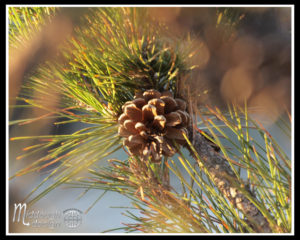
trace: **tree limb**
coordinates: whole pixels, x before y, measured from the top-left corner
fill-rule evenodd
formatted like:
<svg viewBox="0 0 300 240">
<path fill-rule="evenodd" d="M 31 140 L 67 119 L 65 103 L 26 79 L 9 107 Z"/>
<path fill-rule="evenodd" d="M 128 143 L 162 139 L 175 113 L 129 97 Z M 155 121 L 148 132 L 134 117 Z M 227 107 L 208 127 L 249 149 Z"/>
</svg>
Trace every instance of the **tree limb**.
<svg viewBox="0 0 300 240">
<path fill-rule="evenodd" d="M 200 158 L 201 159 L 211 175 L 216 185 L 219 189 L 226 197 L 237 209 L 241 210 L 250 222 L 256 232 L 263 233 L 271 233 L 272 231 L 268 222 L 266 219 L 254 204 L 237 188 L 233 186 L 232 181 L 233 180 L 237 182 L 238 180 L 227 161 L 216 151 L 208 140 L 202 135 L 199 132 L 195 131 L 190 127 L 189 130 L 189 138 Z M 249 193 L 253 196 L 253 193 L 248 189 Z"/>
</svg>

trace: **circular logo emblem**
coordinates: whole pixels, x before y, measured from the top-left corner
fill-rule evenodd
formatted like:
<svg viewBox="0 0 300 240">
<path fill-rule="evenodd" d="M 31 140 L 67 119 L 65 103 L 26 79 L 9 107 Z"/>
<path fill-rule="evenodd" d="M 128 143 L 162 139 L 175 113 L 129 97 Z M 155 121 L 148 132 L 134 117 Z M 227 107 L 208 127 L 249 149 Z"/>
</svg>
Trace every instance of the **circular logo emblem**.
<svg viewBox="0 0 300 240">
<path fill-rule="evenodd" d="M 82 221 L 82 215 L 81 217 L 82 212 L 80 210 L 73 208 L 72 209 L 68 209 L 63 212 L 64 216 L 64 221 L 65 225 L 69 228 L 74 229 L 81 225 Z"/>
</svg>

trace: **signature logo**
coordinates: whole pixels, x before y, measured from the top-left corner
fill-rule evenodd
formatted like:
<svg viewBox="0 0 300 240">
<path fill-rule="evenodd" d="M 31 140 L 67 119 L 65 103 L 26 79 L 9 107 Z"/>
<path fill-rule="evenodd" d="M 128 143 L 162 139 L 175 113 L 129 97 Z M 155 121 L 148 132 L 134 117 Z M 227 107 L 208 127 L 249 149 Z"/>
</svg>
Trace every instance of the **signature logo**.
<svg viewBox="0 0 300 240">
<path fill-rule="evenodd" d="M 68 229 L 74 229 L 78 227 L 82 224 L 82 212 L 75 208 L 68 209 L 64 211 L 62 215 L 58 209 L 54 212 L 50 212 L 42 210 L 34 210 L 28 211 L 26 203 L 14 203 L 14 210 L 12 222 L 17 223 L 23 224 L 25 226 L 29 226 L 33 228 L 48 228 L 53 229 L 62 227 L 63 223 Z"/>
<path fill-rule="evenodd" d="M 63 212 L 64 216 L 64 222 L 67 227 L 72 229 L 76 228 L 81 225 L 82 221 L 82 215 L 81 217 L 82 212 L 80 210 L 73 208 L 72 209 L 68 209 Z"/>
<path fill-rule="evenodd" d="M 14 223 L 16 219 L 17 210 L 19 212 L 18 217 L 17 222 L 21 222 L 20 221 L 21 216 L 22 215 L 22 220 L 23 225 L 29 226 L 30 224 L 29 222 L 25 222 L 26 211 L 27 209 L 27 205 L 26 203 L 20 204 L 22 203 L 16 204 L 15 202 L 14 206 L 14 210 L 13 221 Z M 23 215 L 20 213 L 22 213 L 23 208 L 24 209 L 23 214 Z"/>
</svg>

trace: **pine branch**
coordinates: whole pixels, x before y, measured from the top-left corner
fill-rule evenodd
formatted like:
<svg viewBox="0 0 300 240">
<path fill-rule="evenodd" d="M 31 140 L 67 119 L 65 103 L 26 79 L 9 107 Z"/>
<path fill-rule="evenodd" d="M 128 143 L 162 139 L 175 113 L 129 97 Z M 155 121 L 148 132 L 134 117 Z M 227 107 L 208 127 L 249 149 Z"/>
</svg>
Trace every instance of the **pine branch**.
<svg viewBox="0 0 300 240">
<path fill-rule="evenodd" d="M 239 182 L 235 174 L 232 170 L 226 159 L 225 159 L 212 147 L 210 142 L 202 135 L 198 132 L 190 128 L 189 129 L 190 136 L 189 138 L 193 146 L 200 158 L 198 158 L 193 154 L 195 158 L 199 164 L 203 163 L 208 170 L 212 177 L 216 185 L 220 190 L 235 207 L 243 212 L 253 226 L 256 232 L 267 233 L 271 233 L 272 231 L 268 222 L 261 212 L 245 195 L 245 193 L 254 197 L 252 192 L 248 189 L 244 188 L 243 192 L 240 191 L 240 187 L 235 186 L 235 182 Z"/>
</svg>

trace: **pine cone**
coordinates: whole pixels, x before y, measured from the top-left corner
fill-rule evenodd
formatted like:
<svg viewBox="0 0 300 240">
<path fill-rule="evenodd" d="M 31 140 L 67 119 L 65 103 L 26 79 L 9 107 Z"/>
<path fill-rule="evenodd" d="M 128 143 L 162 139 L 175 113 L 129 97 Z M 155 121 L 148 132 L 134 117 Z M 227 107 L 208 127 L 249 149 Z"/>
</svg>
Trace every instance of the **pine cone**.
<svg viewBox="0 0 300 240">
<path fill-rule="evenodd" d="M 152 89 L 146 91 L 143 93 L 137 93 L 134 100 L 125 103 L 122 108 L 123 112 L 118 119 L 119 125 L 119 135 L 126 138 L 123 143 L 127 148 L 130 154 L 141 157 L 141 159 L 146 160 L 150 158 L 151 162 L 160 163 L 163 155 L 166 156 L 172 156 L 176 153 L 176 149 L 171 140 L 175 140 L 178 144 L 185 144 L 183 133 L 187 134 L 187 127 L 190 120 L 190 116 L 186 111 L 186 103 L 184 100 L 177 98 L 173 98 L 172 93 L 168 91 L 161 93 L 156 90 Z"/>
</svg>

